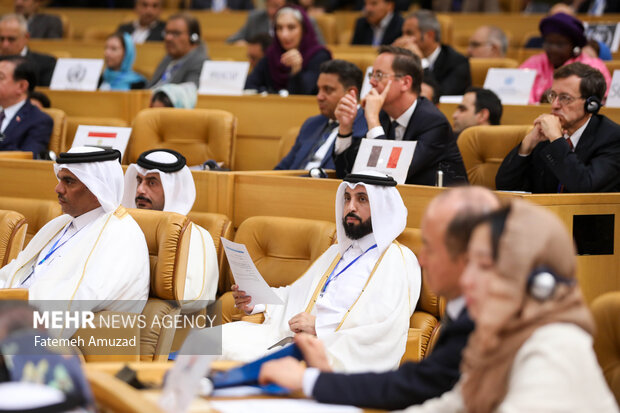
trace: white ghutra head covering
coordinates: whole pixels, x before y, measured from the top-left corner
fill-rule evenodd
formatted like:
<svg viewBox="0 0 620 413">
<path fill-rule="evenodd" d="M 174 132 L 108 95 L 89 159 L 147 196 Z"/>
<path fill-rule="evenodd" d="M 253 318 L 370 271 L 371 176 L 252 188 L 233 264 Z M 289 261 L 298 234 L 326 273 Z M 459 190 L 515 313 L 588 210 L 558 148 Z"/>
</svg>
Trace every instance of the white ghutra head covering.
<svg viewBox="0 0 620 413">
<path fill-rule="evenodd" d="M 121 202 L 124 187 L 122 167 L 120 163 L 121 155 L 119 151 L 114 149 L 105 149 L 97 147 L 75 147 L 64 153 L 60 153 L 54 165 L 54 171 L 57 177 L 58 173 L 61 169 L 67 169 L 79 179 L 97 199 L 100 204 L 106 213 L 114 212 L 119 206 Z"/>
<path fill-rule="evenodd" d="M 161 181 L 164 193 L 164 211 L 174 212 L 185 215 L 192 209 L 196 196 L 196 189 L 191 172 L 186 165 L 186 159 L 178 152 L 167 149 L 153 149 L 140 154 L 136 164 L 129 165 L 125 174 L 125 191 L 121 202 L 125 207 L 136 208 L 135 199 L 137 187 L 137 174 L 144 176 L 150 173 L 158 173 Z"/>
<path fill-rule="evenodd" d="M 364 171 L 357 174 L 347 175 L 339 187 L 336 195 L 335 212 L 338 243 L 341 256 L 353 242 L 346 234 L 342 221 L 344 208 L 344 196 L 346 187 L 353 189 L 358 185 L 363 185 L 367 192 L 369 201 L 373 233 L 378 250 L 381 254 L 405 229 L 408 212 L 396 187 L 396 181 L 390 176 L 374 171 Z"/>
</svg>

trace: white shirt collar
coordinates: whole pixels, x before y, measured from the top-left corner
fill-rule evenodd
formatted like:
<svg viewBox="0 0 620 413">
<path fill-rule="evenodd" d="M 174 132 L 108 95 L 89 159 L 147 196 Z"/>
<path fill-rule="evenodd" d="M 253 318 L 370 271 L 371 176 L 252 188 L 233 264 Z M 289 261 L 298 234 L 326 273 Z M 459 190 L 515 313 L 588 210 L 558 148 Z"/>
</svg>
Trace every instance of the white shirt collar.
<svg viewBox="0 0 620 413">
<path fill-rule="evenodd" d="M 586 122 L 569 137 L 573 146 L 573 148 L 576 148 L 579 141 L 585 129 L 588 125 L 592 117 L 590 117 Z"/>
<path fill-rule="evenodd" d="M 410 107 L 402 114 L 396 120 L 399 126 L 405 129 L 400 129 L 400 128 L 395 131 L 396 140 L 402 140 L 407 127 L 414 112 L 417 105 L 417 98 Z M 393 123 L 394 119 L 390 117 L 390 121 Z"/>
<path fill-rule="evenodd" d="M 363 251 L 367 250 L 371 247 L 376 244 L 376 243 L 373 232 L 357 240 L 353 240 L 352 245 L 354 248 L 358 248 Z"/>
<path fill-rule="evenodd" d="M 29 47 L 25 46 L 20 53 L 20 56 L 26 56 L 28 52 L 28 48 Z"/>
<path fill-rule="evenodd" d="M 94 221 L 101 216 L 105 214 L 103 207 L 101 206 L 72 219 L 71 223 L 72 223 L 76 231 L 80 230 L 90 223 Z"/>
<path fill-rule="evenodd" d="M 393 11 L 392 13 L 388 13 L 379 23 L 378 27 L 381 29 L 385 30 L 392 18 L 394 14 Z"/>
<path fill-rule="evenodd" d="M 24 98 L 24 99 L 17 103 L 11 106 L 4 108 L 3 108 L 5 116 L 4 120 L 0 126 L 0 130 L 3 132 L 16 114 L 21 108 L 25 103 L 27 98 Z"/>
<path fill-rule="evenodd" d="M 441 50 L 441 46 L 439 44 L 437 47 L 426 59 L 428 63 L 428 66 L 431 70 L 434 66 L 435 62 L 436 61 Z"/>
<path fill-rule="evenodd" d="M 446 307 L 446 312 L 449 318 L 453 321 L 457 319 L 465 307 L 465 298 L 462 296 L 458 296 L 460 297 L 454 299 L 447 302 Z"/>
</svg>

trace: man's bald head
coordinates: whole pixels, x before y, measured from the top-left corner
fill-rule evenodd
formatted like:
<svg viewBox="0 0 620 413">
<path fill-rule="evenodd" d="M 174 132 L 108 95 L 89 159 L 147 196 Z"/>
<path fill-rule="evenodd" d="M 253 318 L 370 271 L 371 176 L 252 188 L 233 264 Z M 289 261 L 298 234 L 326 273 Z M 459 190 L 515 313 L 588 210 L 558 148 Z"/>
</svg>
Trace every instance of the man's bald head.
<svg viewBox="0 0 620 413">
<path fill-rule="evenodd" d="M 427 209 L 422 222 L 422 231 L 423 247 L 420 262 L 425 271 L 425 279 L 428 283 L 432 291 L 449 299 L 453 299 L 461 295 L 459 280 L 466 263 L 465 255 L 467 248 L 467 242 L 466 235 L 452 232 L 452 224 L 454 220 L 483 214 L 499 207 L 499 201 L 491 191 L 481 187 L 472 186 L 453 188 L 445 191 L 432 200 Z"/>
</svg>

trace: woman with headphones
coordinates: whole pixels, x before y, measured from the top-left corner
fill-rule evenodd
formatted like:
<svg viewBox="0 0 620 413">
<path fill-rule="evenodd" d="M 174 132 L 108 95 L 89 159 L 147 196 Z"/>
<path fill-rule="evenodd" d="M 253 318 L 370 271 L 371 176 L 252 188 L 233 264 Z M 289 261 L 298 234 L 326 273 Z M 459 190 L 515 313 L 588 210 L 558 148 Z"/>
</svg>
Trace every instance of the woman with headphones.
<svg viewBox="0 0 620 413">
<path fill-rule="evenodd" d="M 606 383 L 592 347 L 593 320 L 576 281 L 576 262 L 573 242 L 562 222 L 548 209 L 515 199 L 509 206 L 479 219 L 460 222 L 462 231 L 471 233 L 468 250 L 469 261 L 461 280 L 469 314 L 475 322 L 475 328 L 463 353 L 462 376 L 456 387 L 438 399 L 429 400 L 421 406 L 409 408 L 406 412 L 467 412 L 476 413 L 509 412 L 618 412 L 618 406 Z"/>
<path fill-rule="evenodd" d="M 550 88 L 553 81 L 553 72 L 559 67 L 576 62 L 581 62 L 597 69 L 604 75 L 608 89 L 611 82 L 611 77 L 607 68 L 601 59 L 592 57 L 582 52 L 582 48 L 588 43 L 584 33 L 584 26 L 579 20 L 572 16 L 564 13 L 557 13 L 543 19 L 540 23 L 539 29 L 543 38 L 543 45 L 544 53 L 534 55 L 521 64 L 520 69 L 535 69 L 537 73 L 530 96 L 530 103 L 548 103 L 545 99 L 545 92 Z"/>
<path fill-rule="evenodd" d="M 275 36 L 273 42 L 268 48 L 265 56 L 257 64 L 246 80 L 245 89 L 252 89 L 262 92 L 277 93 L 284 91 L 290 94 L 300 94 L 313 95 L 317 93 L 317 84 L 320 64 L 331 59 L 331 53 L 317 41 L 317 37 L 310 20 L 301 7 L 293 5 L 287 5 L 277 11 L 274 18 L 275 26 L 274 32 Z"/>
</svg>

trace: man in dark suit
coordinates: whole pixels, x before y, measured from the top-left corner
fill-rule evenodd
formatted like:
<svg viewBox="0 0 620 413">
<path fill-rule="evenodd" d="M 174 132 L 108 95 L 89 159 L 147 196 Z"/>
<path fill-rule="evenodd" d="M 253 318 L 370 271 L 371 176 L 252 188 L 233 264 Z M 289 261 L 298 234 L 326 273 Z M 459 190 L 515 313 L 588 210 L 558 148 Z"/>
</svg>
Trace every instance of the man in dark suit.
<svg viewBox="0 0 620 413">
<path fill-rule="evenodd" d="M 441 27 L 434 13 L 428 10 L 419 10 L 406 17 L 402 28 L 403 36 L 394 43 L 395 46 L 403 47 L 410 50 L 421 58 L 425 76 L 431 76 L 440 84 L 440 95 L 463 95 L 465 91 L 471 84 L 470 68 L 468 59 L 447 45 L 441 44 Z"/>
<path fill-rule="evenodd" d="M 15 150 L 32 152 L 35 159 L 46 153 L 53 126 L 53 122 L 50 116 L 42 112 L 36 107 L 31 104 L 28 98 L 30 93 L 34 88 L 35 75 L 34 68 L 25 58 L 18 56 L 11 56 L 0 59 L 0 105 L 2 109 L 0 113 L 0 150 L 5 151 Z"/>
<path fill-rule="evenodd" d="M 27 21 L 29 33 L 31 38 L 62 38 L 63 34 L 63 27 L 61 19 L 58 16 L 49 14 L 37 13 L 41 5 L 41 0 L 14 0 L 14 12 L 23 16 Z"/>
<path fill-rule="evenodd" d="M 507 155 L 501 165 L 496 176 L 496 189 L 527 191 L 535 193 L 545 193 L 568 192 L 574 193 L 597 192 L 620 192 L 620 126 L 597 112 L 606 90 L 606 84 L 603 75 L 596 69 L 581 63 L 573 63 L 562 67 L 556 71 L 549 96 L 552 113 L 539 116 L 535 121 L 532 131 L 525 136 L 522 142 Z"/>
<path fill-rule="evenodd" d="M 198 20 L 189 14 L 185 13 L 181 13 L 170 16 L 166 24 L 164 43 L 167 54 L 158 65 L 153 76 L 147 86 L 149 88 L 169 83 L 175 84 L 188 82 L 192 82 L 198 87 L 201 72 L 204 61 L 208 59 L 206 45 L 201 40 L 201 29 Z"/>
<path fill-rule="evenodd" d="M 381 373 L 344 374 L 331 372 L 321 343 L 318 339 L 304 335 L 296 335 L 296 341 L 301 349 L 309 369 L 305 368 L 292 358 L 278 360 L 266 363 L 262 366 L 259 379 L 263 383 L 274 382 L 293 390 L 303 390 L 306 395 L 324 403 L 348 404 L 379 409 L 401 409 L 439 396 L 452 388 L 459 378 L 459 367 L 461 360 L 461 353 L 474 326 L 467 313 L 459 282 L 466 265 L 468 237 L 465 227 L 473 217 L 500 207 L 497 198 L 489 191 L 480 187 L 460 187 L 443 192 L 430 203 L 422 222 L 422 237 L 424 244 L 419 260 L 425 272 L 425 281 L 433 292 L 447 299 L 446 313 L 435 348 L 430 355 L 419 362 L 409 362 L 402 364 L 398 370 Z"/>
<path fill-rule="evenodd" d="M 450 185 L 468 182 L 464 165 L 449 123 L 445 117 L 430 101 L 420 96 L 422 77 L 422 70 L 418 59 L 411 51 L 393 46 L 382 46 L 373 66 L 373 71 L 370 83 L 373 87 L 364 100 L 365 117 L 368 125 L 368 132 L 365 136 L 355 135 L 351 125 L 357 112 L 357 101 L 349 94 L 342 98 L 336 110 L 336 116 L 340 123 L 338 137 L 334 150 L 336 170 L 339 177 L 351 172 L 362 138 L 416 141 L 417 143 L 411 164 L 409 168 L 406 183 L 422 185 L 436 185 L 438 171 L 443 171 L 443 184 Z"/>
<path fill-rule="evenodd" d="M 403 20 L 399 13 L 394 11 L 395 5 L 394 0 L 365 0 L 364 16 L 357 19 L 351 44 L 356 45 L 386 45 L 390 44 L 401 35 L 401 29 Z"/>
<path fill-rule="evenodd" d="M 0 20 L 0 56 L 9 56 L 20 55 L 25 57 L 36 69 L 36 86 L 49 86 L 56 63 L 56 59 L 52 56 L 31 51 L 28 47 L 29 34 L 26 20 L 23 16 L 15 14 L 10 14 L 3 16 Z"/>
<path fill-rule="evenodd" d="M 352 92 L 358 97 L 363 79 L 363 74 L 359 68 L 352 63 L 341 60 L 332 60 L 322 63 L 317 84 L 318 88 L 317 101 L 321 114 L 310 118 L 305 121 L 301 128 L 294 145 L 287 155 L 279 163 L 274 169 L 309 169 L 317 167 L 328 169 L 334 169 L 333 154 L 333 149 L 338 129 L 335 114 L 335 108 L 342 97 L 346 94 Z M 354 122 L 353 128 L 358 135 L 364 135 L 367 130 L 366 122 L 363 114 L 363 110 L 359 109 Z"/>
<path fill-rule="evenodd" d="M 141 44 L 147 41 L 164 41 L 165 22 L 160 19 L 162 8 L 162 0 L 136 0 L 134 10 L 138 17 L 137 19 L 131 22 L 119 25 L 116 32 L 125 32 L 131 34 L 134 44 Z"/>
</svg>

